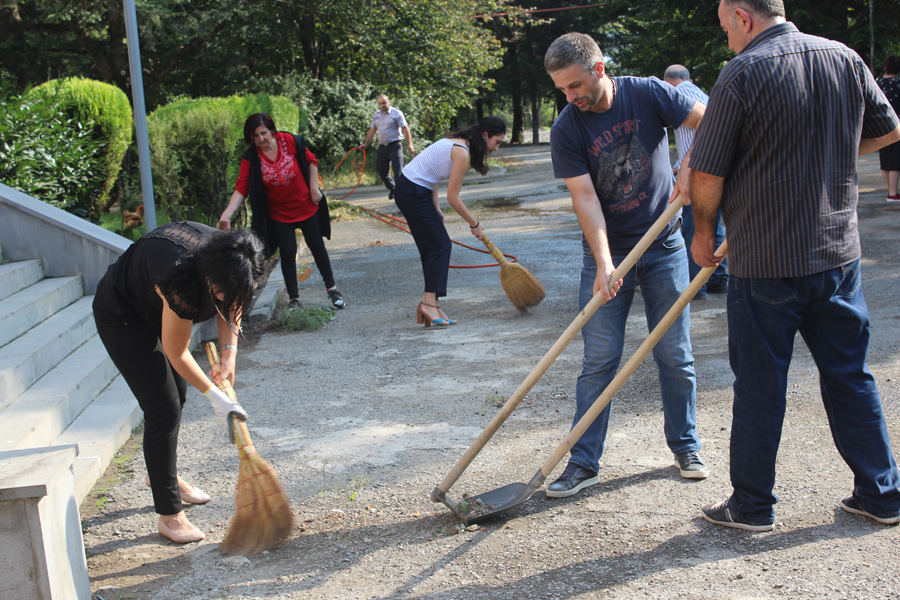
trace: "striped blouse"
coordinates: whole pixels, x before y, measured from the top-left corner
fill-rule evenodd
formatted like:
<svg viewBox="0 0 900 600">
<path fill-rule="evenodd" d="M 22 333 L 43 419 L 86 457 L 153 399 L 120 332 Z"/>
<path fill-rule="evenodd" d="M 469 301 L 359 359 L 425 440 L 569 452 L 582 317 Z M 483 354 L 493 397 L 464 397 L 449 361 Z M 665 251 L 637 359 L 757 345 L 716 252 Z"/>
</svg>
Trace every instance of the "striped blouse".
<svg viewBox="0 0 900 600">
<path fill-rule="evenodd" d="M 443 138 L 429 146 L 415 157 L 410 163 L 403 167 L 402 174 L 412 182 L 432 190 L 439 182 L 449 178 L 452 167 L 451 149 L 455 146 L 459 146 L 469 151 L 467 146 L 454 142 L 447 138 Z"/>
<path fill-rule="evenodd" d="M 897 128 L 897 119 L 861 58 L 841 43 L 800 33 L 792 23 L 787 22 L 768 28 L 752 40 L 720 73 L 691 150 L 690 168 L 725 179 L 722 207 L 729 246 L 729 272 L 741 278 L 797 277 L 820 272 L 849 263 L 861 256 L 856 209 L 858 200 L 857 159 L 860 138 L 879 138 Z"/>
</svg>

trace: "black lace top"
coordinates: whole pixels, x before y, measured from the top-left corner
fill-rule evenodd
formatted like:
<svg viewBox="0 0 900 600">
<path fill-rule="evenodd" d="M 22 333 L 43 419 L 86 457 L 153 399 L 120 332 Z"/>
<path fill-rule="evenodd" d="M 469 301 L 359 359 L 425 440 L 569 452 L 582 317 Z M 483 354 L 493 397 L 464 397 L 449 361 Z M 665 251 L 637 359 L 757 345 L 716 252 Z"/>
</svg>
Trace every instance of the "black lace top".
<svg viewBox="0 0 900 600">
<path fill-rule="evenodd" d="M 110 267 L 98 286 L 93 305 L 96 318 L 110 325 L 132 322 L 140 322 L 161 330 L 163 302 L 155 290 L 159 283 L 180 260 L 192 260 L 189 252 L 215 230 L 203 224 L 192 222 L 176 222 L 161 226 L 138 240 Z M 217 314 L 202 274 L 198 273 L 183 284 L 159 287 L 170 307 L 180 318 L 191 320 L 195 323 L 203 322 Z"/>
</svg>

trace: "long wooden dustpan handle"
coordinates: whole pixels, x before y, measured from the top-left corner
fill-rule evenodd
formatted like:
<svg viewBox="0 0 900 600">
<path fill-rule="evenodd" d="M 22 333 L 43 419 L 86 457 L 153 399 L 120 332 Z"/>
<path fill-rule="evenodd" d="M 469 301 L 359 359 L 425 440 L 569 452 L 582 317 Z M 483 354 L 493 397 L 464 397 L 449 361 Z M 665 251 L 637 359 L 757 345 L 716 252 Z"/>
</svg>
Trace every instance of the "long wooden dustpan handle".
<svg viewBox="0 0 900 600">
<path fill-rule="evenodd" d="M 432 499 L 436 501 L 448 491 L 522 400 L 558 357 L 591 317 L 606 300 L 601 294 L 597 293 L 550 349 L 517 389 L 443 480 L 432 493 Z M 680 196 L 675 199 L 641 239 L 610 277 L 611 284 L 623 278 L 683 206 L 683 201 Z"/>
<path fill-rule="evenodd" d="M 657 325 L 592 406 L 582 417 L 542 466 L 541 473 L 546 478 L 609 403 L 612 398 L 648 355 L 715 270 L 716 266 L 702 269 L 664 317 Z M 721 256 L 727 254 L 727 240 L 714 253 Z"/>
</svg>

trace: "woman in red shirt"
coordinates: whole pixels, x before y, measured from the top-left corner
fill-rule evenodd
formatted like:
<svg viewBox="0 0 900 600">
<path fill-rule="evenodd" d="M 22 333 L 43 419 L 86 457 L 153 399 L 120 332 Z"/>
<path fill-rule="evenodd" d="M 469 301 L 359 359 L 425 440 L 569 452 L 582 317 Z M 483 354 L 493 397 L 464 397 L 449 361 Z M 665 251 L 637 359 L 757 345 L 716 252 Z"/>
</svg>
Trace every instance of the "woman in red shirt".
<svg viewBox="0 0 900 600">
<path fill-rule="evenodd" d="M 278 132 L 271 117 L 264 113 L 255 113 L 247 119 L 244 126 L 244 141 L 249 147 L 244 154 L 234 192 L 228 205 L 220 217 L 220 227 L 230 229 L 230 220 L 245 198 L 249 197 L 252 211 L 251 229 L 265 241 L 267 255 L 271 255 L 276 247 L 280 252 L 282 270 L 290 301 L 289 308 L 298 305 L 298 288 L 296 274 L 296 228 L 301 230 L 325 284 L 328 296 L 334 307 L 341 310 L 346 304 L 336 287 L 317 212 L 323 196 L 318 187 L 318 164 L 315 156 L 306 148 L 303 156 L 298 156 L 296 139 L 292 134 Z M 304 180 L 300 159 L 308 165 L 309 181 Z"/>
</svg>

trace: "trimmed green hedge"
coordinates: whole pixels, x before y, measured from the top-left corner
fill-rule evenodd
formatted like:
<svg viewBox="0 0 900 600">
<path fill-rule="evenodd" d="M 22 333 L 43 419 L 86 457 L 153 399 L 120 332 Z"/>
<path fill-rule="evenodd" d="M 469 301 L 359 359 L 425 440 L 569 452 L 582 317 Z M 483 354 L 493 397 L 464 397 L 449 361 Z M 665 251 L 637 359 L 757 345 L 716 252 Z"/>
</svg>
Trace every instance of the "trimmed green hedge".
<svg viewBox="0 0 900 600">
<path fill-rule="evenodd" d="M 148 124 L 155 197 L 157 204 L 173 220 L 189 219 L 213 224 L 226 206 L 239 171 L 240 160 L 245 148 L 243 141 L 243 126 L 246 118 L 255 113 L 264 112 L 271 116 L 279 130 L 295 132 L 299 126 L 305 127 L 305 115 L 288 98 L 263 94 L 222 98 L 183 98 L 158 109 L 148 116 Z M 246 203 L 240 216 L 246 217 Z"/>
<path fill-rule="evenodd" d="M 66 109 L 73 118 L 82 123 L 93 122 L 95 130 L 95 138 L 104 143 L 104 182 L 96 206 L 92 208 L 87 216 L 91 221 L 97 221 L 101 212 L 109 206 L 110 194 L 120 171 L 124 155 L 132 140 L 133 120 L 133 113 L 127 96 L 116 86 L 88 79 L 74 77 L 48 81 L 32 90 L 26 95 L 57 103 Z"/>
<path fill-rule="evenodd" d="M 88 218 L 96 210 L 101 193 L 104 171 L 103 141 L 94 138 L 93 121 L 80 122 L 70 117 L 66 108 L 51 100 L 45 100 L 38 96 L 12 95 L 0 82 L 0 182 L 83 218 Z"/>
</svg>

